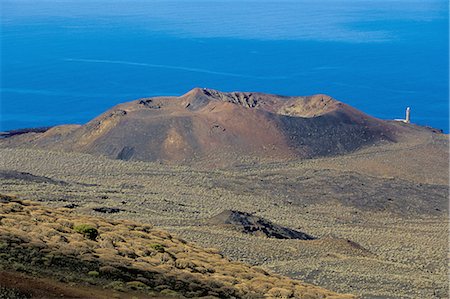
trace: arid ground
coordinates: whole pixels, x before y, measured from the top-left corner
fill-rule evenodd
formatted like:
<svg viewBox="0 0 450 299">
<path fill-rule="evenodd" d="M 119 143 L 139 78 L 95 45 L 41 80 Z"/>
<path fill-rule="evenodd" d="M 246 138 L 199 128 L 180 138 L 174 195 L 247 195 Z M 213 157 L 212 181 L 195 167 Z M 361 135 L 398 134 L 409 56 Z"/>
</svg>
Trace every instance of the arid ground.
<svg viewBox="0 0 450 299">
<path fill-rule="evenodd" d="M 448 135 L 428 132 L 408 141 L 370 146 L 356 152 L 340 156 L 269 163 L 244 163 L 226 168 L 212 170 L 201 166 L 178 166 L 147 162 L 113 160 L 88 154 L 55 152 L 38 149 L 0 148 L 0 193 L 14 195 L 24 199 L 40 200 L 44 206 L 70 208 L 75 213 L 136 221 L 152 224 L 204 247 L 214 247 L 233 260 L 242 261 L 338 292 L 356 294 L 366 298 L 448 298 L 448 256 Z M 277 239 L 240 232 L 226 225 L 212 224 L 208 219 L 225 210 L 234 210 L 251 213 L 274 223 L 314 236 L 315 240 Z"/>
</svg>

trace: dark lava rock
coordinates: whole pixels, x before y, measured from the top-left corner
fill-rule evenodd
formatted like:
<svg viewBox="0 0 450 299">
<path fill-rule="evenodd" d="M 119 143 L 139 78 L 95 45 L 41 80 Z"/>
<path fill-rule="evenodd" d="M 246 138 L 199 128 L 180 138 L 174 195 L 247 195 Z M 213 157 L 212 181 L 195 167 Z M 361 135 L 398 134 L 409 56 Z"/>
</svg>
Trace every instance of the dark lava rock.
<svg viewBox="0 0 450 299">
<path fill-rule="evenodd" d="M 139 104 L 151 109 L 160 109 L 161 107 L 161 105 L 159 104 L 155 104 L 152 99 L 144 99 L 139 101 Z"/>
<path fill-rule="evenodd" d="M 30 173 L 11 170 L 0 170 L 0 179 L 11 180 L 21 180 L 31 182 L 40 183 L 44 183 L 60 185 L 68 185 L 68 183 L 60 180 L 57 180 L 42 176 L 37 176 Z"/>
<path fill-rule="evenodd" d="M 117 159 L 124 160 L 130 160 L 132 157 L 135 151 L 133 147 L 131 147 L 125 146 L 119 153 L 117 156 Z"/>
<path fill-rule="evenodd" d="M 62 207 L 72 209 L 78 207 L 79 205 L 71 203 L 72 204 L 68 204 Z"/>
<path fill-rule="evenodd" d="M 103 207 L 99 207 L 97 208 L 93 208 L 94 211 L 102 213 L 118 213 L 122 211 L 126 211 L 125 210 L 118 208 Z"/>
<path fill-rule="evenodd" d="M 0 195 L 0 203 L 8 203 L 14 200 L 13 199 L 13 198 L 9 196 L 1 194 Z"/>
<path fill-rule="evenodd" d="M 280 239 L 290 239 L 311 240 L 316 238 L 305 233 L 275 224 L 261 217 L 256 216 L 249 213 L 232 210 L 226 210 L 206 221 L 209 225 L 219 225 L 232 228 L 248 234 L 263 236 Z"/>
<path fill-rule="evenodd" d="M 43 133 L 47 131 L 53 127 L 49 126 L 47 127 L 27 128 L 12 130 L 4 132 L 0 132 L 0 138 L 6 138 L 29 133 Z"/>
</svg>

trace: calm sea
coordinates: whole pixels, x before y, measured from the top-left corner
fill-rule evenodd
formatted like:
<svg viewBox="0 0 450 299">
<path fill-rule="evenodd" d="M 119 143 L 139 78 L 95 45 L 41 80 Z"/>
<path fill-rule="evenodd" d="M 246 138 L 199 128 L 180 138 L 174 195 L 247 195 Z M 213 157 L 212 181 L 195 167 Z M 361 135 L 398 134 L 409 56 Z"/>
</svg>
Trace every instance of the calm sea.
<svg viewBox="0 0 450 299">
<path fill-rule="evenodd" d="M 323 92 L 381 119 L 402 118 L 406 105 L 412 108 L 412 122 L 444 129 L 448 133 L 449 90 L 448 19 L 448 0 L 390 1 L 377 0 L 255 1 L 153 1 L 85 0 L 1 0 L 1 91 L 0 130 L 71 123 L 83 123 L 117 103 L 148 96 L 182 94 L 194 87 L 205 87 L 228 91 L 256 91 L 287 95 L 306 95 Z"/>
</svg>

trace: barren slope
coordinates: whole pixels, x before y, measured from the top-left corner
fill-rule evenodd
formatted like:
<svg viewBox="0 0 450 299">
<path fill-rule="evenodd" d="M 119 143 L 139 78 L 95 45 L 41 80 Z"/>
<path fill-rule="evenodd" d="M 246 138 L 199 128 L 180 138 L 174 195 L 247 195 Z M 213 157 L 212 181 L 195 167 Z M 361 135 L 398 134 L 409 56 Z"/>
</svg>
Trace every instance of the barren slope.
<svg viewBox="0 0 450 299">
<path fill-rule="evenodd" d="M 207 160 L 218 165 L 228 165 L 242 160 L 265 161 L 277 161 L 295 158 L 304 158 L 342 154 L 382 142 L 394 142 L 401 136 L 412 131 L 409 127 L 395 123 L 383 121 L 369 116 L 326 95 L 318 95 L 307 97 L 285 97 L 265 94 L 240 92 L 224 93 L 214 90 L 197 88 L 180 97 L 160 97 L 144 99 L 118 105 L 82 126 L 63 126 L 55 127 L 43 133 L 32 133 L 9 137 L 1 140 L 0 145 L 4 147 L 18 146 L 35 147 L 104 155 L 108 157 L 126 160 L 185 162 Z"/>
<path fill-rule="evenodd" d="M 142 222 L 150 222 L 205 247 L 216 247 L 234 260 L 243 261 L 339 292 L 357 294 L 364 298 L 433 298 L 434 293 L 439 298 L 448 298 L 447 256 L 448 246 L 448 185 L 415 181 L 423 177 L 444 179 L 443 165 L 435 165 L 425 148 L 419 148 L 422 154 L 416 156 L 412 148 L 408 157 L 406 144 L 396 143 L 402 147 L 397 151 L 389 146 L 372 147 L 369 152 L 341 156 L 292 162 L 249 165 L 217 170 L 147 162 L 114 160 L 85 154 L 57 152 L 34 149 L 0 149 L 0 166 L 5 175 L 1 177 L 0 192 L 20 195 L 26 198 L 36 198 L 53 207 L 71 207 L 75 213 L 98 215 L 112 219 L 126 219 Z M 201 225 L 203 221 L 227 209 L 242 211 L 265 219 L 275 224 L 310 234 L 320 239 L 306 241 L 269 238 L 236 232 L 220 225 Z M 402 164 L 410 158 L 415 171 L 404 177 L 386 177 L 352 168 L 357 162 L 346 162 L 357 158 L 361 163 L 380 154 L 391 168 L 402 169 Z M 346 240 L 358 243 L 366 250 L 362 250 Z M 408 159 L 397 159 L 402 155 Z"/>
</svg>

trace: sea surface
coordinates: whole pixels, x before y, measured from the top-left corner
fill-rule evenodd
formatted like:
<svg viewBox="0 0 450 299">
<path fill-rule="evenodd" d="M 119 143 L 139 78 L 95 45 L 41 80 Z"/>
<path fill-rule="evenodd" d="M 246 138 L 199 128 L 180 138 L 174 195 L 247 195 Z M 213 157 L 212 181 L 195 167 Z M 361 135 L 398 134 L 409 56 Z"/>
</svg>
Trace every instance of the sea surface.
<svg viewBox="0 0 450 299">
<path fill-rule="evenodd" d="M 404 118 L 405 107 L 411 106 L 412 122 L 442 129 L 447 132 L 449 127 L 449 18 L 447 0 L 393 1 L 378 0 L 242 1 L 196 1 L 54 0 L 1 0 L 1 67 L 0 130 L 86 122 L 115 104 L 143 97 L 162 95 L 180 95 L 195 87 L 205 87 L 226 91 L 255 91 L 286 95 L 306 95 L 324 93 L 382 119 Z"/>
</svg>

